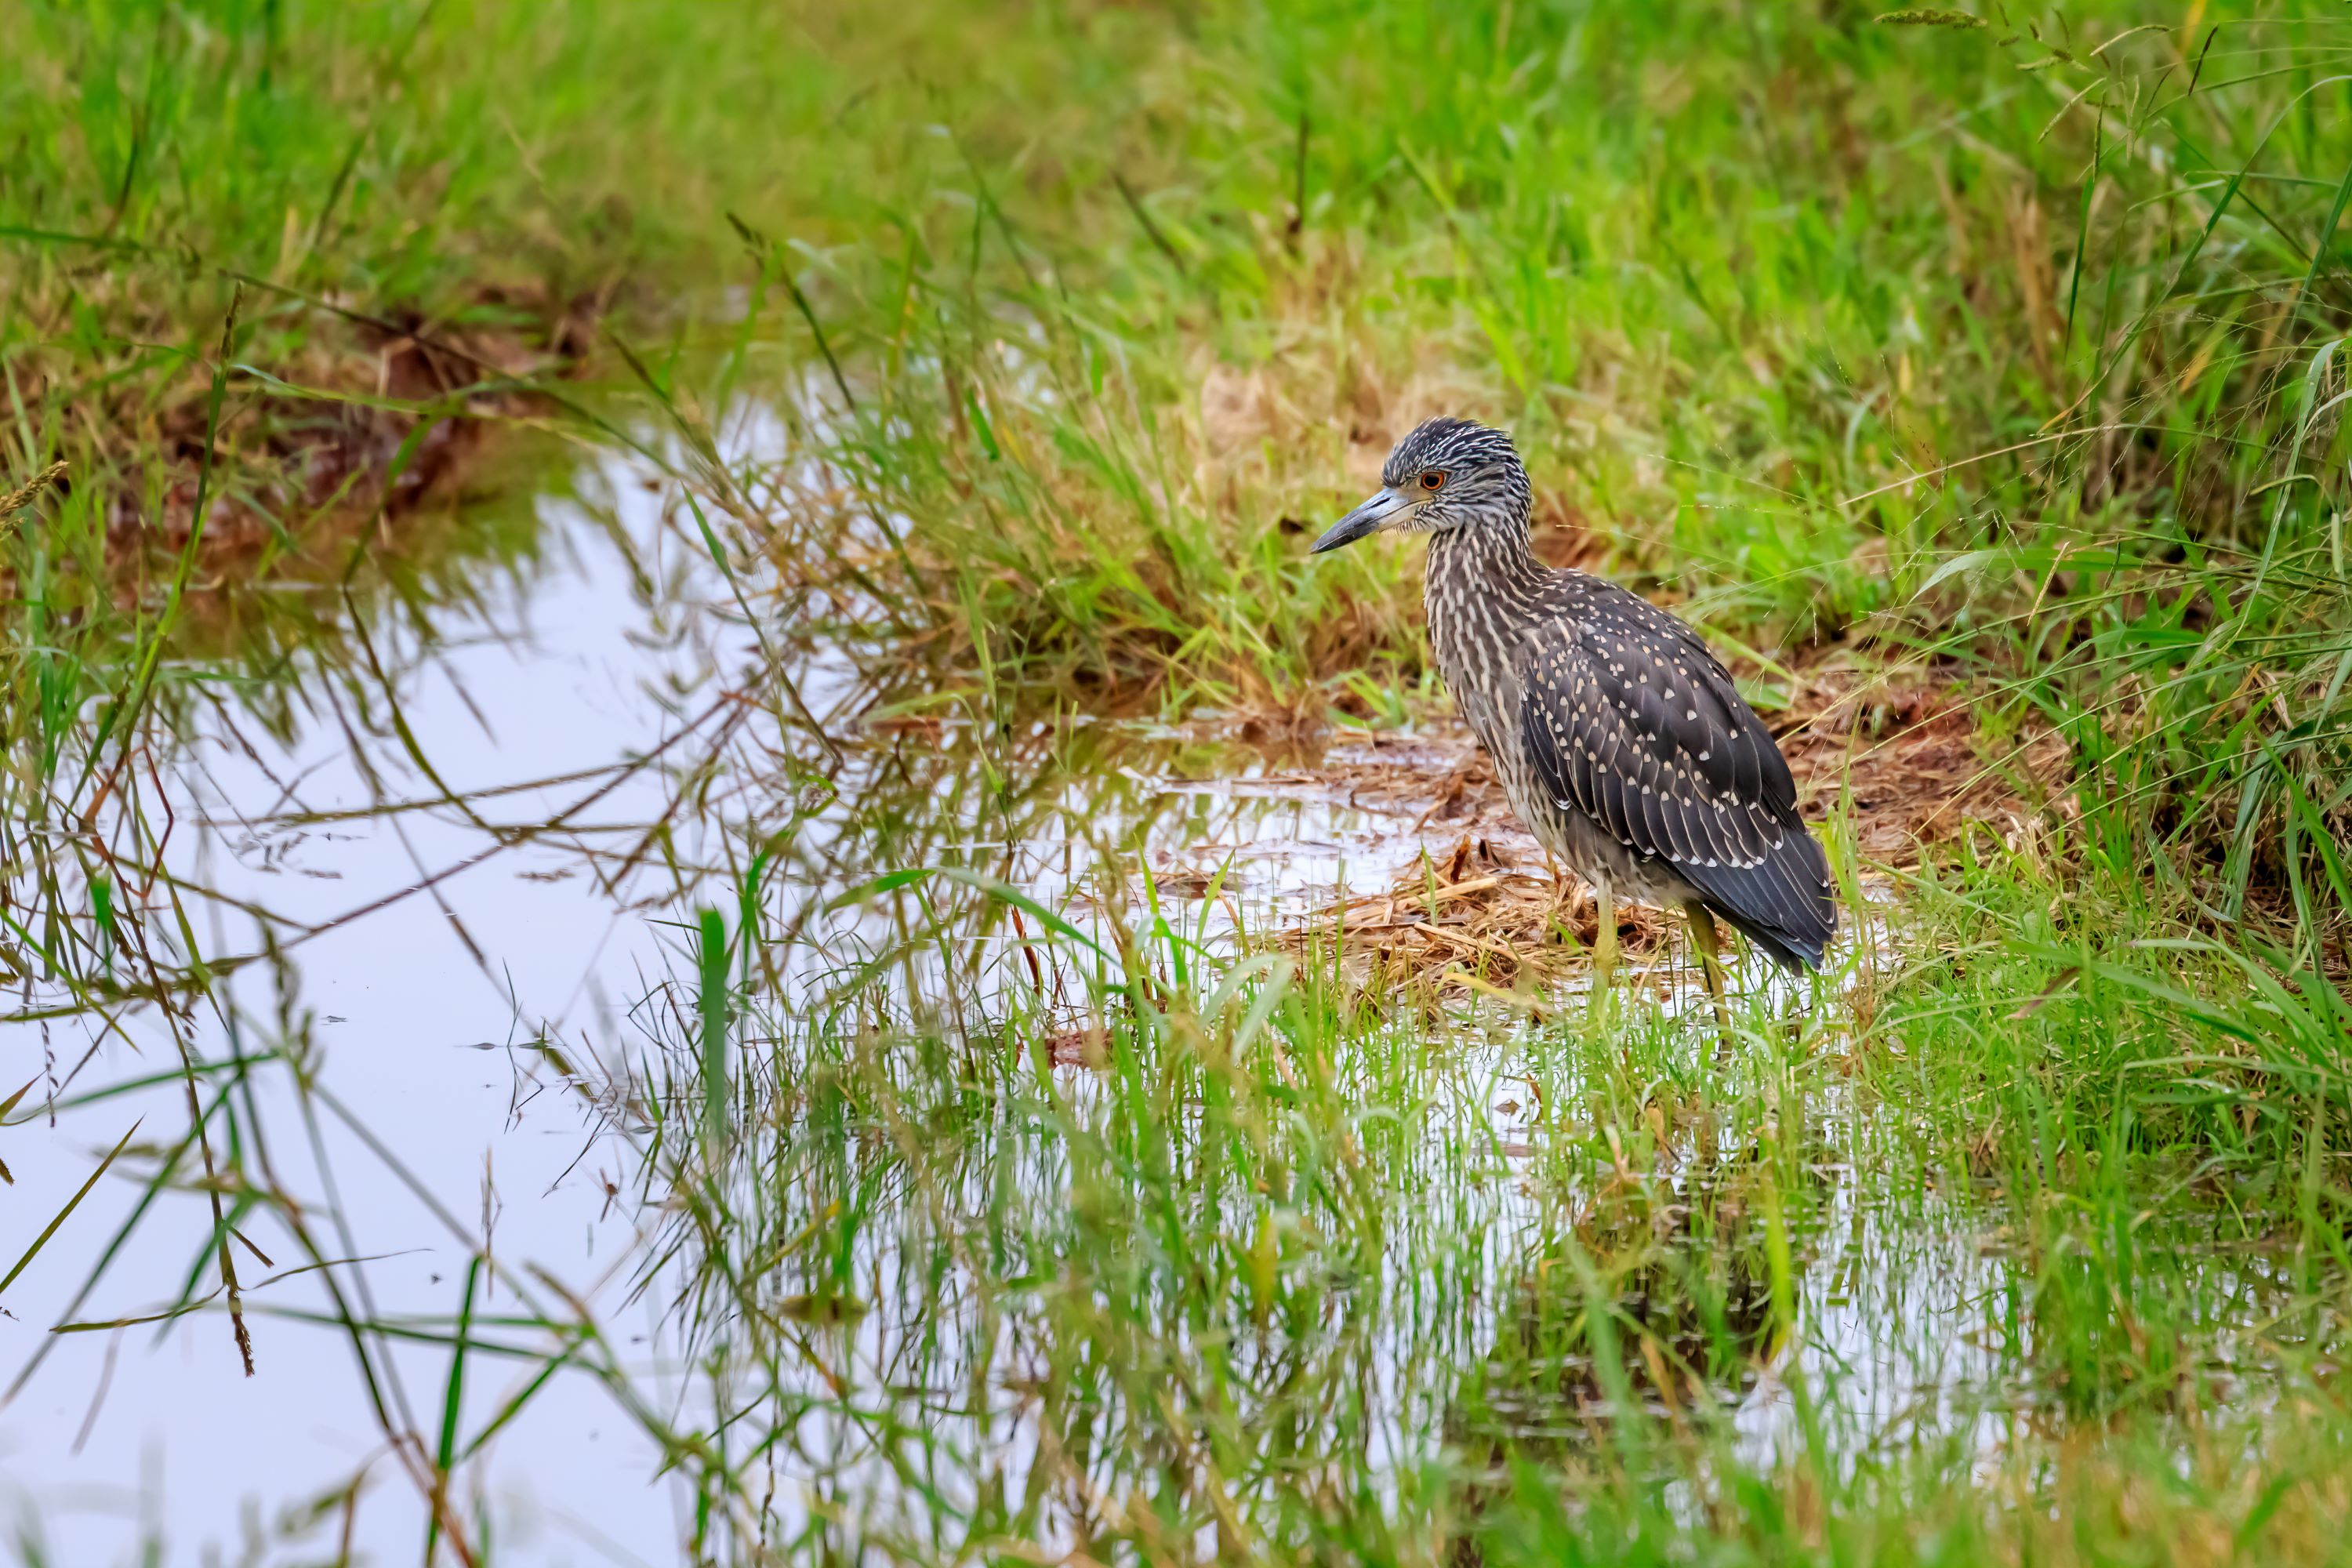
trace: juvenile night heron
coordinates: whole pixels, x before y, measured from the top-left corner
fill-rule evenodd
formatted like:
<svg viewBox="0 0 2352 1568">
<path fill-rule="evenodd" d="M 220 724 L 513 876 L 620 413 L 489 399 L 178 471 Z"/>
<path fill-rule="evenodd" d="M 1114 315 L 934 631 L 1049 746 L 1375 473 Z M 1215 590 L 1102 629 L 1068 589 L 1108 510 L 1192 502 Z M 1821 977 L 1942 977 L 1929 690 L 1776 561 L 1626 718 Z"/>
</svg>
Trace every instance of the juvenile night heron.
<svg viewBox="0 0 2352 1568">
<path fill-rule="evenodd" d="M 1616 963 L 1615 895 L 1685 909 L 1719 1007 L 1723 990 L 1712 915 L 1719 915 L 1786 968 L 1819 967 L 1837 922 L 1825 858 L 1798 814 L 1792 777 L 1776 742 L 1700 637 L 1679 619 L 1619 586 L 1577 571 L 1547 568 L 1530 551 L 1531 490 L 1526 471 L 1507 434 L 1461 419 L 1426 421 L 1398 443 L 1384 465 L 1383 488 L 1318 539 L 1312 550 L 1328 552 L 1385 529 L 1429 533 L 1424 599 L 1438 667 L 1475 734 L 1490 755 L 1512 807 L 1543 846 L 1595 888 L 1599 917 L 1596 1000 Z"/>
</svg>

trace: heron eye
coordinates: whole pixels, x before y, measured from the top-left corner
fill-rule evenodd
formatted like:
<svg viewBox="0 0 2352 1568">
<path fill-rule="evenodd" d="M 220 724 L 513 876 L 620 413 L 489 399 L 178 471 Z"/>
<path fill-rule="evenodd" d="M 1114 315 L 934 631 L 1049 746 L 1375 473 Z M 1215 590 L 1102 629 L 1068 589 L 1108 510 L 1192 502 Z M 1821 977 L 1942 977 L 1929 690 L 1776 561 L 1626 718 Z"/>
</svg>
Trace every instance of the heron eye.
<svg viewBox="0 0 2352 1568">
<path fill-rule="evenodd" d="M 1435 470 L 1423 471 L 1420 478 L 1420 484 L 1424 490 L 1434 491 L 1442 488 L 1445 481 L 1445 477 L 1442 472 Z"/>
</svg>

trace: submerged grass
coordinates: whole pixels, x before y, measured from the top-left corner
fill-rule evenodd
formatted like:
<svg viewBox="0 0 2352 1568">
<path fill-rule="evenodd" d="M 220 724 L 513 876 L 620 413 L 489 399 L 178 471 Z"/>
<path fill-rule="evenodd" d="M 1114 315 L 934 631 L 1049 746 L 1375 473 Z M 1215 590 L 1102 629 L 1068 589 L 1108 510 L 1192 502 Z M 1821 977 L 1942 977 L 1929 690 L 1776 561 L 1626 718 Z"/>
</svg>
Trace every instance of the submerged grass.
<svg viewBox="0 0 2352 1568">
<path fill-rule="evenodd" d="M 152 1081 L 185 1086 L 187 1128 L 126 1154 L 143 1191 L 118 1233 L 82 1237 L 69 1203 L 6 1255 L 85 1275 L 61 1331 L 123 1328 L 88 1300 L 131 1229 L 175 1216 L 195 1260 L 164 1320 L 221 1310 L 268 1330 L 267 1226 L 324 1285 L 373 1421 L 428 1521 L 421 1560 L 496 1561 L 501 1539 L 465 1478 L 552 1379 L 593 1379 L 687 1489 L 686 1561 L 2338 1562 L 2352 1522 L 2338 1370 L 2349 1284 L 2352 627 L 2344 542 L 2352 142 L 2335 13 L 2300 5 L 1952 15 L 1722 5 L 751 7 L 142 5 L 21 6 L 0 121 L 20 150 L 0 199 L 8 636 L 5 959 L 27 1027 L 156 1013 L 178 1063 L 55 1100 L 68 1117 Z M 1014 844 L 1099 830 L 1104 754 L 1066 710 L 1400 724 L 1433 702 L 1407 555 L 1301 552 L 1406 426 L 1440 410 L 1509 424 L 1534 468 L 1548 551 L 1614 574 L 1703 623 L 1770 713 L 1816 671 L 1969 703 L 1977 757 L 2034 810 L 1899 860 L 1885 944 L 1854 943 L 1801 993 L 1752 988 L 1727 1050 L 1678 1009 L 1628 997 L 1601 1030 L 1523 995 L 1363 987 L 1322 943 L 1227 942 L 1205 900 L 1130 884 L 1134 843 L 1101 842 L 1082 901 L 1008 881 Z M 492 827 L 408 731 L 382 628 L 482 567 L 404 564 L 394 492 L 441 427 L 474 420 L 634 449 L 720 563 L 761 650 L 730 710 L 772 715 L 781 737 L 759 761 L 689 725 L 670 812 L 596 869 L 658 868 L 681 930 L 676 972 L 635 1008 L 634 1059 L 535 1041 L 627 1156 L 651 1240 L 633 1267 L 677 1359 L 649 1375 L 595 1311 L 454 1216 L 328 1086 L 279 929 L 243 956 L 199 944 L 201 890 L 163 870 L 174 796 L 156 761 L 207 705 L 290 729 L 317 703 L 408 758 L 492 852 L 568 824 Z M 297 1194 L 272 1152 L 338 1124 L 402 1173 L 471 1259 L 446 1318 L 380 1311 L 367 1291 L 365 1217 Z M 268 580 L 331 586 L 203 617 L 226 569 L 199 536 L 236 519 Z M 1860 889 L 1857 778 L 1814 767 L 1843 885 Z M 871 703 L 814 714 L 795 681 L 845 650 Z M 277 1016 L 239 1013 L 220 983 L 240 963 L 282 976 Z M 684 864 L 678 814 L 708 816 L 731 861 Z M 528 1369 L 496 1405 L 467 1401 L 486 1358 Z M 395 1345 L 446 1351 L 434 1385 L 404 1384 Z M 743 410 L 772 410 L 782 449 L 741 455 Z M 520 525 L 480 547 L 499 565 L 528 553 Z M 210 625 L 263 624 L 227 660 Z M 299 1130 L 262 1107 L 282 1076 Z"/>
<path fill-rule="evenodd" d="M 2134 1047 L 2169 1026 L 2122 986 L 2089 983 L 2002 1048 L 1936 1037 L 1939 1016 L 2020 1011 L 2016 973 L 1928 992 L 1863 1029 L 1827 996 L 1791 1017 L 1758 1006 L 1731 1053 L 1666 1012 L 1633 1010 L 1616 1032 L 1474 1014 L 1440 1031 L 1315 967 L 1222 961 L 1174 923 L 1011 937 L 1009 888 L 883 877 L 846 899 L 891 906 L 855 972 L 814 986 L 770 973 L 745 995 L 742 1059 L 771 1117 L 717 1147 L 694 1136 L 693 1040 L 676 1037 L 648 1187 L 678 1207 L 656 1268 L 696 1258 L 672 1307 L 697 1344 L 709 1407 L 731 1412 L 732 1462 L 708 1469 L 710 1517 L 782 1557 L 867 1552 L 959 1561 L 1029 1542 L 1099 1559 L 1986 1561 L 2174 1553 L 2226 1561 L 2245 1541 L 2323 1561 L 2343 1502 L 2319 1478 L 2340 1436 L 2331 1384 L 2345 1279 L 2327 1242 L 2341 1221 L 2297 1222 L 2295 1197 L 2263 1198 L 2254 1170 L 2332 1204 L 2325 1092 L 2286 1101 L 2315 1123 L 2273 1131 L 2221 1091 L 2200 1109 Z M 1075 1005 L 1095 1018 L 1087 1068 L 1057 1067 L 1050 1049 Z"/>
</svg>

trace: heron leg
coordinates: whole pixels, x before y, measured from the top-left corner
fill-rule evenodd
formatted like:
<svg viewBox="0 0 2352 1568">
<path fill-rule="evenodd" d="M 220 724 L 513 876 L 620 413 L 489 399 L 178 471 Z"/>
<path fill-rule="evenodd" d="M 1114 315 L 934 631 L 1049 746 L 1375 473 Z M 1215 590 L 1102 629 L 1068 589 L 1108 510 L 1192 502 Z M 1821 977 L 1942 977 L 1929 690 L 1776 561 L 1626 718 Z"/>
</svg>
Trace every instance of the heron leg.
<svg viewBox="0 0 2352 1568">
<path fill-rule="evenodd" d="M 1603 1016 L 1619 956 L 1617 924 L 1612 886 L 1605 877 L 1594 881 L 1597 925 L 1592 954 L 1592 977 L 1590 996 L 1591 1016 L 1596 1026 Z"/>
<path fill-rule="evenodd" d="M 1732 1027 L 1727 999 L 1727 986 L 1720 962 L 1718 935 L 1712 914 L 1699 900 L 1685 900 L 1685 909 L 1695 945 L 1699 952 L 1705 981 L 1712 1001 L 1719 1028 L 1727 1038 Z"/>
</svg>

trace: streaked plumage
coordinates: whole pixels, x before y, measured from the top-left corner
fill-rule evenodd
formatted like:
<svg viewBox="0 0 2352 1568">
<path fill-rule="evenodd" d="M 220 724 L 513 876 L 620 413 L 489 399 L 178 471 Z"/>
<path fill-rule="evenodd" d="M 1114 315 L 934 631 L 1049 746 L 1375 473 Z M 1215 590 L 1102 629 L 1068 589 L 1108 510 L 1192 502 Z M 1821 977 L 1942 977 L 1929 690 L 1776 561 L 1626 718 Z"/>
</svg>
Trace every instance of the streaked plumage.
<svg viewBox="0 0 2352 1568">
<path fill-rule="evenodd" d="M 1547 848 L 1597 888 L 1659 904 L 1696 901 L 1731 923 L 1786 966 L 1818 966 L 1837 925 L 1825 858 L 1798 814 L 1791 774 L 1773 739 L 1700 637 L 1680 620 L 1619 586 L 1580 572 L 1549 569 L 1533 556 L 1528 532 L 1533 500 L 1525 470 L 1505 433 L 1457 419 L 1424 423 L 1396 446 L 1383 471 L 1384 489 L 1317 542 L 1330 549 L 1385 527 L 1430 532 L 1425 593 L 1432 639 L 1443 677 L 1495 764 L 1514 809 Z"/>
</svg>

